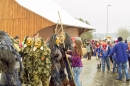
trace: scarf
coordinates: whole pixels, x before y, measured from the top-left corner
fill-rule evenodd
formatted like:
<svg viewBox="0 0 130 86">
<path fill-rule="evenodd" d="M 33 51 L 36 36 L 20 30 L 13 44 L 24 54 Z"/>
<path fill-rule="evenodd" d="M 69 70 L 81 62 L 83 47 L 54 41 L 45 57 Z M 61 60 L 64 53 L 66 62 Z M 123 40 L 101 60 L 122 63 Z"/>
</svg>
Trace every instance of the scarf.
<svg viewBox="0 0 130 86">
<path fill-rule="evenodd" d="M 103 51 L 107 51 L 108 49 L 108 45 L 106 44 L 102 44 L 102 49 Z"/>
</svg>

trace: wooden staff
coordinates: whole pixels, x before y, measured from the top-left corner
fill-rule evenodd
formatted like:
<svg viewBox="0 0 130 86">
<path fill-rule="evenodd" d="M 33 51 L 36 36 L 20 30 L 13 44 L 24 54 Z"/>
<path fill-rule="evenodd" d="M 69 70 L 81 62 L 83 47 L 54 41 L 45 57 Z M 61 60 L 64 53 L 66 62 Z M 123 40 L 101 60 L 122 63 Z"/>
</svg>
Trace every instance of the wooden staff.
<svg viewBox="0 0 130 86">
<path fill-rule="evenodd" d="M 66 58 L 67 62 L 69 66 L 70 73 L 71 73 L 74 84 L 76 86 L 75 82 L 74 81 L 74 76 L 72 72 L 70 64 L 68 58 Z M 65 35 L 64 33 L 63 26 L 61 20 L 60 14 L 58 10 L 58 13 L 60 21 L 62 32 L 62 33 L 60 34 Z M 63 45 L 65 49 L 65 44 L 63 39 Z M 66 54 L 67 54 L 66 50 L 65 53 Z"/>
<path fill-rule="evenodd" d="M 60 32 L 61 28 L 61 26 L 57 32 L 58 34 Z"/>
<path fill-rule="evenodd" d="M 58 34 L 60 32 L 61 28 L 61 26 L 59 30 L 58 29 L 58 25 L 59 19 L 56 25 L 55 32 L 55 34 Z"/>
<path fill-rule="evenodd" d="M 58 19 L 55 30 L 55 35 L 57 32 L 58 24 L 59 20 Z"/>
</svg>

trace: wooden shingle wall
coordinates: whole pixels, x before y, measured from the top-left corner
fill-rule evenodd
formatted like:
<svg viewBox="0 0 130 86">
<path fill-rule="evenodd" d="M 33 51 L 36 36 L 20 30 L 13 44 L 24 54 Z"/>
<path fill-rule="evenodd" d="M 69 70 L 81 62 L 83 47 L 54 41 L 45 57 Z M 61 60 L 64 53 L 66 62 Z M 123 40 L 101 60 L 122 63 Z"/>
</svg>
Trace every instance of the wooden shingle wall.
<svg viewBox="0 0 130 86">
<path fill-rule="evenodd" d="M 3 30 L 7 32 L 8 34 L 9 32 L 9 35 L 13 36 L 13 37 L 17 35 L 18 36 L 19 36 L 22 41 L 24 37 L 27 36 L 33 36 L 33 34 L 34 34 L 41 29 L 46 27 L 54 25 L 54 23 L 37 14 L 21 6 L 14 0 L 0 0 L 0 30 Z"/>
</svg>

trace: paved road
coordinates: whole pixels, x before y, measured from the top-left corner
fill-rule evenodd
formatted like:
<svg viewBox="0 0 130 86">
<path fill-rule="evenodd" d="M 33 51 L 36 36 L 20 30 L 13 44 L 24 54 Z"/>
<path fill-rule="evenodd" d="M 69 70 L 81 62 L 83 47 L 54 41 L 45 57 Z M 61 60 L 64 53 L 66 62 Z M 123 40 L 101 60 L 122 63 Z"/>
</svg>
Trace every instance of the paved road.
<svg viewBox="0 0 130 86">
<path fill-rule="evenodd" d="M 97 69 L 96 67 L 97 63 L 95 57 L 91 57 L 93 58 L 90 60 L 85 59 L 81 60 L 83 61 L 83 68 L 82 72 L 81 77 L 82 86 L 130 86 L 130 81 L 125 81 L 125 77 L 124 76 L 123 81 L 119 81 L 115 80 L 117 77 L 118 76 L 116 72 L 114 75 L 111 71 L 105 71 L 104 73 L 100 70 L 102 69 Z"/>
<path fill-rule="evenodd" d="M 91 60 L 83 59 L 83 67 L 84 65 L 83 70 L 81 76 L 81 78 L 82 86 L 130 86 L 130 81 L 125 81 L 125 76 L 124 76 L 122 81 L 119 81 L 115 80 L 118 76 L 118 74 L 117 73 L 113 74 L 112 71 L 105 71 L 104 73 L 100 70 L 102 69 L 97 69 L 96 66 L 97 66 L 97 62 L 95 57 L 94 56 Z M 111 65 L 111 70 L 112 68 L 112 63 Z"/>
</svg>

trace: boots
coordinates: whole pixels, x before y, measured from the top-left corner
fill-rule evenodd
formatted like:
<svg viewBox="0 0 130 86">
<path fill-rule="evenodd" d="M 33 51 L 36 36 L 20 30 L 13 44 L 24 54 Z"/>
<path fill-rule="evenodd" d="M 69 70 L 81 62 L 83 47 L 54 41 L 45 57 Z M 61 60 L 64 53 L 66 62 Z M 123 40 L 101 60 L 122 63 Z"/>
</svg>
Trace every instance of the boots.
<svg viewBox="0 0 130 86">
<path fill-rule="evenodd" d="M 97 64 L 97 68 L 101 68 L 101 64 Z"/>
</svg>

